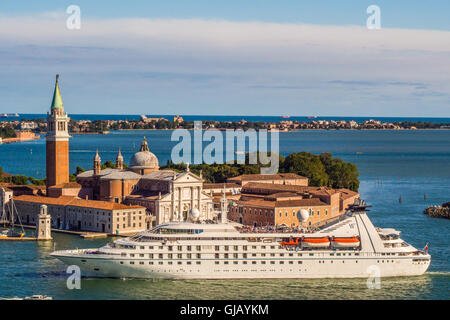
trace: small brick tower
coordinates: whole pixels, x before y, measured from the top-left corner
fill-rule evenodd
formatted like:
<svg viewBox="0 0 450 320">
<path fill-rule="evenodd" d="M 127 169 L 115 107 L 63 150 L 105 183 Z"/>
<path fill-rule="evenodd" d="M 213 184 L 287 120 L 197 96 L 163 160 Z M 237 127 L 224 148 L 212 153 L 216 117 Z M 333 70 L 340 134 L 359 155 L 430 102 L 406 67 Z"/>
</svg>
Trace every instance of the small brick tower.
<svg viewBox="0 0 450 320">
<path fill-rule="evenodd" d="M 65 113 L 58 83 L 59 75 L 56 75 L 56 81 L 51 109 L 51 113 L 47 113 L 47 121 L 46 150 L 46 185 L 48 190 L 49 187 L 69 182 L 69 137 L 68 130 L 69 118 L 66 113 Z"/>
</svg>

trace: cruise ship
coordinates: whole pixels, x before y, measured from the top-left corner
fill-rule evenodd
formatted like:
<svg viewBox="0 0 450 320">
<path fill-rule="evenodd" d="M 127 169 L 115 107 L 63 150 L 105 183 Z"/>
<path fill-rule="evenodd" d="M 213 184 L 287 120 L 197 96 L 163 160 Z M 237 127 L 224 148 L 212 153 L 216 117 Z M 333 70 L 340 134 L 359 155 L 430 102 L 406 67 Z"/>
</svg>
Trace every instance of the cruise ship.
<svg viewBox="0 0 450 320">
<path fill-rule="evenodd" d="M 51 255 L 69 265 L 76 265 L 80 267 L 82 276 L 91 277 L 179 279 L 239 279 L 284 278 L 367 278 L 375 269 L 380 277 L 409 276 L 421 275 L 429 268 L 431 258 L 427 251 L 418 250 L 400 238 L 400 231 L 389 228 L 375 228 L 367 214 L 367 206 L 359 199 L 340 219 L 313 232 L 282 232 L 268 229 L 260 232 L 244 232 L 240 225 L 226 220 L 226 214 L 221 214 L 219 222 L 198 221 L 198 212 L 192 212 L 189 221 L 172 222 L 160 225 L 127 238 L 121 238 L 97 249 L 89 249 L 54 251 Z M 306 212 L 299 212 L 299 219 L 307 220 Z M 227 212 L 226 205 L 222 204 L 222 212 Z"/>
</svg>

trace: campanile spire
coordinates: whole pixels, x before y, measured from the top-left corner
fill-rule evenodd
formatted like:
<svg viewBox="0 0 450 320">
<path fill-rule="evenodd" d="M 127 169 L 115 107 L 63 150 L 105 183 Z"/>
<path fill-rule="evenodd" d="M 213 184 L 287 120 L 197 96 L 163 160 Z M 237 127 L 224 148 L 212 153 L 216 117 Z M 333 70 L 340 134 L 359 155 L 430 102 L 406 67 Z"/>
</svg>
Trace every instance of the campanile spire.
<svg viewBox="0 0 450 320">
<path fill-rule="evenodd" d="M 56 79 L 53 97 L 50 110 L 47 114 L 46 156 L 46 183 L 47 187 L 69 182 L 69 140 L 68 127 L 70 118 L 64 113 L 64 109 L 59 86 L 59 75 L 56 75 Z"/>
</svg>

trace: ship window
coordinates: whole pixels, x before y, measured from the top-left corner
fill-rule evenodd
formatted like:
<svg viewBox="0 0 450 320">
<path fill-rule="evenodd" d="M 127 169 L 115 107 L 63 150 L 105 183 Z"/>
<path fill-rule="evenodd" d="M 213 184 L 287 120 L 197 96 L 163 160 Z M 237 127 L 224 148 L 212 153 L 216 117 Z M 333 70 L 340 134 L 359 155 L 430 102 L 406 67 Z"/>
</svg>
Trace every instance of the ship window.
<svg viewBox="0 0 450 320">
<path fill-rule="evenodd" d="M 252 261 L 252 264 L 256 264 L 256 261 Z"/>
<path fill-rule="evenodd" d="M 140 249 L 145 249 L 145 246 L 140 246 Z"/>
<path fill-rule="evenodd" d="M 121 261 L 120 260 L 120 264 L 123 264 L 125 262 Z"/>
<path fill-rule="evenodd" d="M 174 263 L 171 261 L 169 261 L 168 264 L 171 265 Z"/>
<path fill-rule="evenodd" d="M 233 261 L 233 264 L 238 264 L 238 261 Z"/>
<path fill-rule="evenodd" d="M 247 264 L 247 261 L 243 261 L 243 264 Z"/>
<path fill-rule="evenodd" d="M 215 264 L 218 265 L 219 263 L 219 261 L 215 261 Z"/>
<path fill-rule="evenodd" d="M 151 261 L 150 260 L 149 265 L 153 265 L 153 262 Z"/>
<path fill-rule="evenodd" d="M 218 251 L 220 250 L 220 247 L 219 246 L 215 246 L 215 250 Z"/>
<path fill-rule="evenodd" d="M 130 257 L 134 257 L 134 254 L 130 254 Z"/>
<path fill-rule="evenodd" d="M 279 264 L 284 264 L 284 261 L 279 261 Z"/>
<path fill-rule="evenodd" d="M 197 258 L 200 259 L 201 258 L 201 254 L 197 254 Z"/>
<path fill-rule="evenodd" d="M 302 253 L 300 253 L 297 255 L 301 257 L 302 255 Z"/>
<path fill-rule="evenodd" d="M 238 250 L 238 246 L 233 246 L 233 248 L 236 252 Z"/>
<path fill-rule="evenodd" d="M 224 261 L 224 264 L 228 264 L 228 261 Z"/>
<path fill-rule="evenodd" d="M 145 263 L 143 262 L 139 262 L 139 264 L 143 265 Z"/>
<path fill-rule="evenodd" d="M 275 264 L 275 261 L 272 261 L 269 263 L 274 264 Z"/>
<path fill-rule="evenodd" d="M 188 261 L 187 264 L 190 265 L 191 265 L 191 261 Z"/>
<path fill-rule="evenodd" d="M 293 261 L 289 261 L 289 264 L 293 264 Z"/>
<path fill-rule="evenodd" d="M 178 265 L 181 265 L 183 263 L 180 261 L 178 261 Z"/>
<path fill-rule="evenodd" d="M 266 264 L 266 261 L 261 261 L 261 264 Z"/>
<path fill-rule="evenodd" d="M 139 254 L 140 257 L 144 257 L 144 254 Z"/>
<path fill-rule="evenodd" d="M 158 257 L 160 259 L 164 258 L 163 257 L 163 254 L 159 254 Z"/>
<path fill-rule="evenodd" d="M 159 261 L 158 264 L 161 265 L 164 263 L 161 261 Z"/>
<path fill-rule="evenodd" d="M 130 261 L 130 264 L 134 264 L 134 261 Z"/>
<path fill-rule="evenodd" d="M 298 261 L 298 264 L 302 264 L 302 261 Z"/>
<path fill-rule="evenodd" d="M 196 246 L 196 250 L 199 251 L 201 251 L 201 246 Z"/>
<path fill-rule="evenodd" d="M 309 256 L 314 256 L 314 253 L 309 253 Z"/>
<path fill-rule="evenodd" d="M 168 251 L 172 251 L 173 249 L 173 247 L 172 246 L 168 246 Z"/>
<path fill-rule="evenodd" d="M 199 261 L 197 261 L 196 264 L 200 265 L 202 263 Z"/>
<path fill-rule="evenodd" d="M 284 253 L 280 253 L 280 257 L 283 257 L 284 255 Z"/>
</svg>

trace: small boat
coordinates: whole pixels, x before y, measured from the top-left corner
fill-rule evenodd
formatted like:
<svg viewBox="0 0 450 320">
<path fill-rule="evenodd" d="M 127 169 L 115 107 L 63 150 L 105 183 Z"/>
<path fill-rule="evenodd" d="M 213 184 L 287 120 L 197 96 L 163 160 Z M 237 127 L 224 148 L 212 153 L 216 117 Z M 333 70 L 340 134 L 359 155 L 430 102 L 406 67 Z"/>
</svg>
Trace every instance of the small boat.
<svg viewBox="0 0 450 320">
<path fill-rule="evenodd" d="M 9 237 L 16 238 L 21 238 L 26 234 L 24 233 L 19 233 L 15 231 L 12 229 L 5 229 L 0 231 L 0 238 L 5 238 Z"/>
<path fill-rule="evenodd" d="M 14 200 L 12 198 L 8 205 L 4 203 L 2 205 L 2 210 L 3 214 L 0 218 L 2 224 L 0 232 L 0 239 L 11 238 L 20 238 L 24 237 L 25 233 L 23 226 L 20 221 L 20 217 L 18 214 L 17 209 L 14 204 Z M 16 232 L 15 229 L 15 219 L 16 221 L 15 215 L 20 223 L 21 232 Z M 5 199 L 5 191 L 3 187 L 0 191 L 2 194 L 2 198 Z"/>
<path fill-rule="evenodd" d="M 330 243 L 330 241 L 328 237 L 312 238 L 303 238 L 301 242 L 303 247 L 315 247 L 313 248 L 322 247 L 329 247 Z"/>
<path fill-rule="evenodd" d="M 283 119 L 287 119 L 291 117 L 289 116 L 282 116 Z"/>
<path fill-rule="evenodd" d="M 315 119 L 319 117 L 315 116 L 308 116 L 305 118 L 310 119 Z"/>
<path fill-rule="evenodd" d="M 340 248 L 350 248 L 359 247 L 360 245 L 360 241 L 358 237 L 342 237 L 336 238 L 336 237 L 332 239 L 332 241 L 333 247 Z"/>
</svg>

